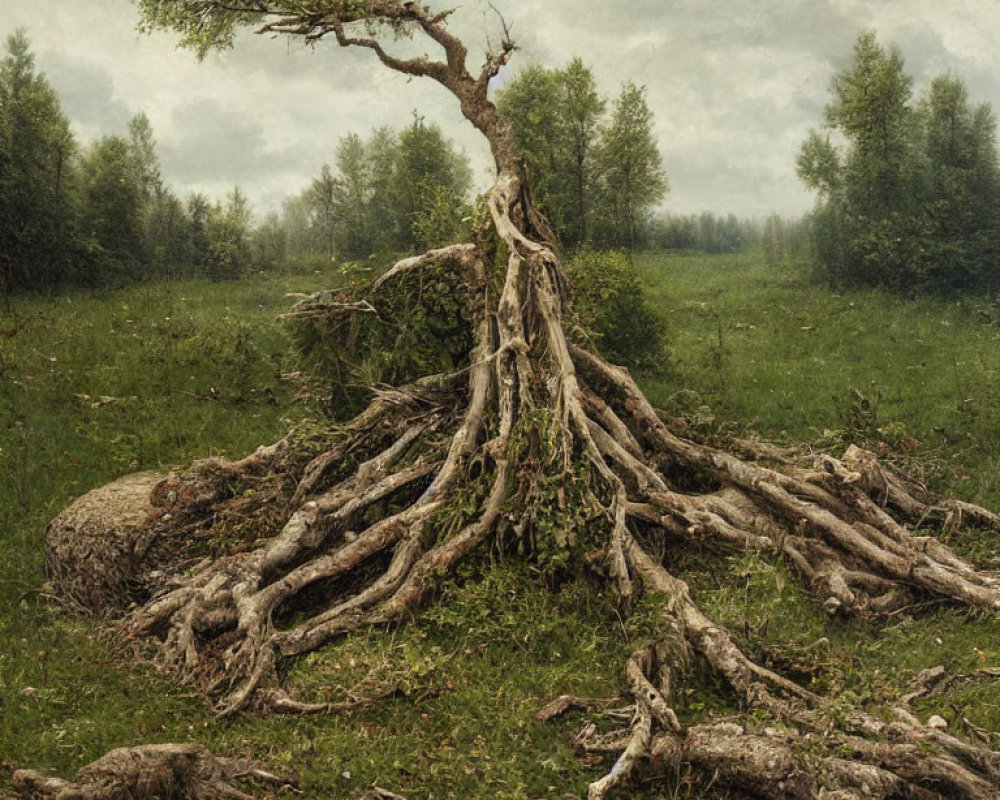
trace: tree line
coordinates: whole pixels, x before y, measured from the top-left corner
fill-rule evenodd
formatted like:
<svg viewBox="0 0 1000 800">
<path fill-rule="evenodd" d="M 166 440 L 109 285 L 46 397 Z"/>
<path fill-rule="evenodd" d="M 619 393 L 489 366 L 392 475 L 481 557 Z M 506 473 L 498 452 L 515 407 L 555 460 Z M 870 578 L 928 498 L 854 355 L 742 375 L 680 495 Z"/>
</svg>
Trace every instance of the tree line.
<svg viewBox="0 0 1000 800">
<path fill-rule="evenodd" d="M 246 196 L 236 186 L 221 202 L 196 193 L 182 198 L 163 179 L 153 127 L 144 112 L 133 116 L 126 130 L 83 145 L 76 140 L 54 89 L 36 66 L 27 34 L 20 30 L 8 38 L 0 70 L 0 293 L 48 291 L 65 286 L 101 287 L 156 278 L 206 277 L 230 280 L 250 270 L 326 265 L 335 260 L 354 261 L 376 254 L 412 252 L 465 237 L 473 222 L 472 173 L 467 157 L 434 125 L 417 116 L 402 130 L 380 127 L 366 137 L 351 132 L 336 144 L 332 160 L 307 187 L 257 223 Z M 712 252 L 733 251 L 759 239 L 746 222 L 705 213 L 699 217 L 653 216 L 668 187 L 656 145 L 644 88 L 627 82 L 613 101 L 600 97 L 591 70 L 577 57 L 560 70 L 531 65 L 509 79 L 497 95 L 498 106 L 511 122 L 528 171 L 534 176 L 538 202 L 564 248 L 694 247 Z"/>
<path fill-rule="evenodd" d="M 656 245 L 654 211 L 667 189 L 644 88 L 628 82 L 612 104 L 598 94 L 592 71 L 577 57 L 561 70 L 530 65 L 511 78 L 497 94 L 497 106 L 515 129 L 516 141 L 532 179 L 536 199 L 562 246 L 572 251 L 586 246 L 632 249 Z M 333 166 L 327 165 L 307 189 L 286 201 L 281 212 L 264 221 L 284 250 L 276 258 L 299 262 L 326 255 L 356 260 L 377 252 L 407 252 L 462 238 L 470 216 L 471 174 L 467 160 L 444 136 L 438 127 L 417 119 L 399 134 L 386 127 L 376 130 L 366 140 L 353 132 L 338 142 Z"/>
<path fill-rule="evenodd" d="M 761 248 L 769 263 L 776 263 L 789 258 L 801 258 L 805 255 L 807 229 L 800 219 L 790 219 L 774 213 L 762 219 L 755 217 L 738 217 L 734 214 L 723 215 L 707 211 L 698 214 L 684 214 L 663 213 L 653 218 L 646 239 L 652 248 L 662 250 L 692 250 L 710 253 L 736 253 L 755 248 Z"/>
<path fill-rule="evenodd" d="M 899 49 L 881 45 L 871 30 L 857 38 L 851 64 L 834 78 L 831 89 L 832 98 L 825 110 L 825 132 L 811 131 L 797 158 L 798 176 L 819 196 L 812 218 L 814 249 L 821 272 L 832 282 L 853 285 L 878 285 L 905 292 L 995 291 L 1000 285 L 1000 183 L 993 111 L 988 104 L 973 105 L 963 82 L 952 74 L 938 75 L 916 98 Z"/>
<path fill-rule="evenodd" d="M 197 194 L 180 198 L 163 179 L 152 125 L 144 112 L 132 117 L 127 130 L 84 145 L 76 141 L 53 87 L 37 68 L 27 33 L 21 30 L 8 38 L 0 70 L 0 292 L 47 291 L 64 286 L 107 286 L 147 279 L 203 276 L 218 279 L 236 278 L 245 271 L 359 260 L 375 254 L 410 252 L 464 238 L 473 221 L 472 174 L 467 157 L 435 126 L 416 116 L 404 129 L 378 128 L 366 137 L 351 132 L 337 143 L 333 159 L 306 188 L 257 223 L 246 198 L 237 186 L 222 202 Z M 652 119 L 643 88 L 627 83 L 604 119 L 609 103 L 598 95 L 590 69 L 577 58 L 561 71 L 528 66 L 500 91 L 498 104 L 514 125 L 528 170 L 537 173 L 539 201 L 564 246 L 574 249 L 587 245 L 633 249 L 657 244 L 652 211 L 668 188 L 652 133 Z"/>
<path fill-rule="evenodd" d="M 152 126 L 144 112 L 133 117 L 124 133 L 104 136 L 84 147 L 76 141 L 56 94 L 46 77 L 37 70 L 28 35 L 20 30 L 8 37 L 0 69 L 0 293 L 47 291 L 64 286 L 106 286 L 155 277 L 204 276 L 221 279 L 237 276 L 250 263 L 253 250 L 252 212 L 245 196 L 235 187 L 224 201 L 212 201 L 198 193 L 181 201 L 162 179 Z"/>
<path fill-rule="evenodd" d="M 269 214 L 258 229 L 259 261 L 266 266 L 275 266 L 361 259 L 377 253 L 398 253 L 425 249 L 461 238 L 470 221 L 471 169 L 467 159 L 442 132 L 439 127 L 415 116 L 413 122 L 399 133 L 386 126 L 375 130 L 366 139 L 353 132 L 340 139 L 335 150 L 333 165 L 323 165 L 320 174 L 302 192 L 286 199 L 280 212 Z"/>
</svg>

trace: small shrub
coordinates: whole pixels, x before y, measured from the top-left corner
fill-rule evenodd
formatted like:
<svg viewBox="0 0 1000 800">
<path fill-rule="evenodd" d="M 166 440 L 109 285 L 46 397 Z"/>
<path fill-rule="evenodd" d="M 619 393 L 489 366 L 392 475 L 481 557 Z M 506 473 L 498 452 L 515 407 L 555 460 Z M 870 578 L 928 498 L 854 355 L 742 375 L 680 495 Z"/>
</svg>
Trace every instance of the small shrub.
<svg viewBox="0 0 1000 800">
<path fill-rule="evenodd" d="M 403 385 L 426 375 L 451 372 L 466 365 L 473 345 L 474 311 L 479 300 L 463 271 L 443 264 L 434 264 L 399 276 L 373 294 L 366 278 L 336 292 L 321 292 L 300 303 L 285 319 L 305 368 L 320 379 L 320 386 L 311 386 L 311 392 L 333 416 L 342 417 L 356 411 L 372 384 Z"/>
<path fill-rule="evenodd" d="M 427 250 L 440 245 L 444 242 L 462 241 L 468 238 L 470 233 L 471 209 L 465 204 L 457 202 L 452 188 L 423 180 L 417 188 L 418 207 L 411 224 L 411 232 L 414 240 L 420 249 Z"/>
<path fill-rule="evenodd" d="M 872 382 L 866 394 L 852 385 L 844 396 L 834 396 L 833 400 L 841 426 L 838 431 L 825 431 L 825 438 L 832 443 L 838 441 L 845 444 L 852 444 L 875 450 L 883 457 L 908 453 L 919 447 L 920 442 L 908 434 L 905 424 L 898 421 L 885 421 L 880 414 L 884 398 L 883 391 Z"/>
<path fill-rule="evenodd" d="M 579 328 L 593 341 L 604 356 L 623 365 L 649 371 L 661 370 L 666 364 L 665 326 L 647 301 L 634 263 L 624 253 L 581 250 L 564 267 L 573 286 L 573 307 Z"/>
</svg>

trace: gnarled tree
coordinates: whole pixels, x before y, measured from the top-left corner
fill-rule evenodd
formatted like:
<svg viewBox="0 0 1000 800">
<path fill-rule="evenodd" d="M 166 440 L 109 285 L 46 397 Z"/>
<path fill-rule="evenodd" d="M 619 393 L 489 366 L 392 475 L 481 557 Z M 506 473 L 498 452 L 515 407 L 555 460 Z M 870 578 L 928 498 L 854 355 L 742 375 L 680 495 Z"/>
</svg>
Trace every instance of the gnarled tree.
<svg viewBox="0 0 1000 800">
<path fill-rule="evenodd" d="M 210 681 L 221 714 L 252 707 L 302 713 L 331 710 L 329 703 L 306 704 L 281 690 L 278 664 L 364 627 L 399 621 L 431 596 L 438 581 L 464 559 L 476 558 L 494 537 L 519 538 L 544 552 L 547 536 L 575 542 L 579 563 L 605 576 L 626 612 L 643 591 L 660 604 L 663 638 L 634 653 L 625 666 L 634 705 L 631 724 L 615 735 L 584 729 L 576 746 L 615 757 L 608 775 L 590 786 L 589 798 L 603 798 L 636 773 L 668 780 L 680 763 L 746 795 L 764 798 L 995 798 L 1000 780 L 1000 754 L 922 724 L 901 708 L 884 719 L 859 713 L 832 721 L 825 700 L 746 656 L 729 632 L 700 611 L 683 580 L 669 573 L 659 555 L 679 541 L 710 540 L 733 550 L 755 548 L 787 559 L 831 615 L 879 615 L 929 595 L 990 612 L 1000 609 L 1000 584 L 931 538 L 911 532 L 917 524 L 1000 526 L 1000 518 L 981 508 L 931 495 L 859 449 L 805 463 L 769 447 L 742 442 L 730 452 L 679 437 L 661 420 L 628 373 L 568 339 L 563 322 L 567 295 L 560 260 L 545 221 L 534 208 L 510 130 L 488 97 L 489 83 L 515 50 L 506 38 L 478 71 L 469 71 L 467 47 L 448 29 L 449 14 L 409 0 L 139 0 L 146 23 L 175 29 L 200 50 L 229 45 L 239 26 L 370 50 L 385 67 L 434 80 L 449 90 L 492 149 L 498 175 L 488 197 L 488 220 L 474 239 L 401 260 L 370 287 L 369 299 L 430 267 L 449 269 L 464 281 L 472 326 L 466 366 L 375 393 L 365 409 L 345 425 L 309 436 L 297 432 L 239 462 L 213 461 L 160 481 L 132 480 L 130 491 L 113 485 L 68 523 L 57 518 L 49 530 L 49 561 L 56 584 L 86 606 L 140 599 L 122 623 L 131 633 L 157 642 L 165 667 Z M 149 512 L 114 540 L 119 571 L 94 592 L 96 563 L 68 546 L 115 492 L 138 491 Z M 697 654 L 722 678 L 745 713 L 740 720 L 685 726 L 671 708 L 680 668 Z M 207 525 L 225 526 L 250 514 L 273 526 L 269 535 L 240 551 L 196 561 L 181 534 Z M 330 294 L 307 302 L 296 311 L 347 321 L 372 310 L 372 300 Z M 426 37 L 440 57 L 393 55 L 393 34 Z M 59 788 L 36 783 L 33 791 L 55 794 Z"/>
</svg>

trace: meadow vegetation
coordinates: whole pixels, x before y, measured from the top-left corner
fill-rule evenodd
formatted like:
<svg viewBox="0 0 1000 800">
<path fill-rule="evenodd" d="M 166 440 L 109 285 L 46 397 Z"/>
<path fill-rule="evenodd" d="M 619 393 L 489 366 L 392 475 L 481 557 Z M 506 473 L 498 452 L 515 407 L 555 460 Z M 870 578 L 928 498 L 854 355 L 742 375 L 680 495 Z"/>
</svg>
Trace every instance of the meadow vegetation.
<svg viewBox="0 0 1000 800">
<path fill-rule="evenodd" d="M 258 277 L 237 284 L 190 281 L 150 284 L 112 292 L 12 298 L 0 316 L 0 370 L 5 385 L 0 412 L 0 715 L 0 795 L 13 768 L 31 766 L 66 775 L 115 746 L 196 739 L 220 753 L 251 756 L 266 767 L 295 774 L 308 797 L 359 797 L 374 783 L 410 798 L 565 798 L 606 771 L 605 763 L 573 755 L 572 740 L 588 715 L 576 711 L 544 724 L 533 716 L 540 706 L 560 693 L 611 698 L 627 696 L 620 664 L 653 630 L 653 608 L 642 608 L 621 623 L 605 584 L 583 580 L 555 586 L 528 564 L 498 553 L 463 568 L 441 588 L 442 600 L 397 629 L 363 632 L 300 658 L 285 677 L 289 692 L 326 695 L 344 710 L 315 718 L 241 715 L 219 722 L 197 686 L 176 686 L 143 661 L 143 647 L 105 639 L 94 622 L 71 617 L 46 590 L 42 552 L 43 525 L 74 496 L 125 473 L 181 465 L 210 454 L 242 455 L 318 411 L 291 398 L 297 387 L 280 376 L 295 369 L 286 334 L 274 320 L 293 302 L 284 294 L 329 288 L 338 274 Z M 640 382 L 654 404 L 679 418 L 683 435 L 710 439 L 735 433 L 836 451 L 864 442 L 936 489 L 1000 509 L 1000 404 L 993 393 L 1000 367 L 1000 307 L 988 300 L 908 300 L 875 291 L 832 292 L 814 285 L 804 264 L 767 264 L 760 254 L 712 255 L 664 253 L 636 257 L 651 306 L 668 331 L 671 356 Z M 938 713 L 962 737 L 1000 728 L 1000 621 L 937 602 L 876 621 L 827 617 L 784 563 L 762 553 L 726 554 L 690 545 L 667 553 L 668 567 L 689 577 L 696 601 L 758 661 L 836 698 L 845 711 L 893 703 L 919 671 L 942 664 L 953 679 L 941 693 L 913 701 L 921 720 Z M 732 710 L 728 690 L 700 674 L 695 663 L 674 706 L 686 724 Z M 964 533 L 948 543 L 990 567 L 995 549 L 985 535 Z M 638 788 L 634 797 L 711 797 L 683 774 L 673 788 Z M 358 702 L 339 688 L 366 678 L 378 703 Z"/>
</svg>

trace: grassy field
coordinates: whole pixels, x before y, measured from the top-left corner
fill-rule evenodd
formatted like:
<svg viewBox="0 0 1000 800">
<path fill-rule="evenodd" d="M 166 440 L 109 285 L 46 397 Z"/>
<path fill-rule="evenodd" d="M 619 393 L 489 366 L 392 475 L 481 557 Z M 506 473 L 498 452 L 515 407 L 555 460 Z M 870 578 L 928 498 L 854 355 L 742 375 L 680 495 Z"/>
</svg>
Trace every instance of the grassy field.
<svg viewBox="0 0 1000 800">
<path fill-rule="evenodd" d="M 169 467 L 215 453 L 242 454 L 279 436 L 310 409 L 289 403 L 287 340 L 273 319 L 291 302 L 284 293 L 329 287 L 336 275 L 259 277 L 238 285 L 194 282 L 134 288 L 100 296 L 85 294 L 16 300 L 0 314 L 0 749 L 0 796 L 15 767 L 33 766 L 66 775 L 116 745 L 197 739 L 224 753 L 252 755 L 267 767 L 296 774 L 307 798 L 352 797 L 375 783 L 411 798 L 571 798 L 601 773 L 601 765 L 578 762 L 570 749 L 580 714 L 542 725 L 532 717 L 539 706 L 561 692 L 610 697 L 622 690 L 622 658 L 651 633 L 648 613 L 621 623 L 601 590 L 581 581 L 550 592 L 525 565 L 493 560 L 457 575 L 433 610 L 399 629 L 353 637 L 300 660 L 286 679 L 305 696 L 335 697 L 366 674 L 399 688 L 395 695 L 370 708 L 310 719 L 244 716 L 219 722 L 196 690 L 167 683 L 151 666 L 135 664 L 90 622 L 65 616 L 46 594 L 42 549 L 44 523 L 75 496 L 126 472 Z M 768 267 L 756 256 L 665 255 L 640 259 L 652 300 L 668 321 L 672 355 L 664 372 L 643 382 L 655 404 L 668 412 L 685 414 L 692 429 L 707 435 L 731 429 L 837 449 L 850 439 L 874 441 L 941 489 L 1000 509 L 1000 400 L 996 395 L 1000 355 L 1000 306 L 982 302 L 905 301 L 876 293 L 834 294 L 811 285 L 801 267 Z M 830 620 L 813 606 L 783 564 L 757 554 L 733 556 L 693 549 L 671 554 L 674 569 L 689 578 L 699 603 L 733 630 L 752 654 L 850 706 L 889 702 L 918 670 L 939 664 L 958 674 L 1000 664 L 1000 623 L 935 605 L 922 617 L 901 616 L 879 623 Z M 917 707 L 918 712 L 1000 729 L 1000 690 L 975 676 Z M 694 674 L 676 702 L 687 720 L 725 709 L 728 698 Z M 683 784 L 671 791 L 636 790 L 636 798 L 701 797 L 701 789 Z M 995 554 L 995 543 L 982 537 L 952 542 L 986 560 Z"/>
<path fill-rule="evenodd" d="M 672 352 L 669 379 L 645 381 L 648 394 L 663 410 L 701 413 L 751 429 L 770 439 L 835 444 L 837 439 L 869 437 L 879 429 L 887 443 L 912 448 L 922 459 L 937 462 L 932 480 L 943 491 L 953 492 L 969 500 L 997 506 L 1000 492 L 1000 303 L 986 299 L 961 300 L 905 299 L 878 291 L 835 293 L 813 285 L 803 265 L 768 266 L 755 255 L 702 256 L 663 254 L 640 256 L 639 265 L 655 306 L 666 315 Z"/>
</svg>

